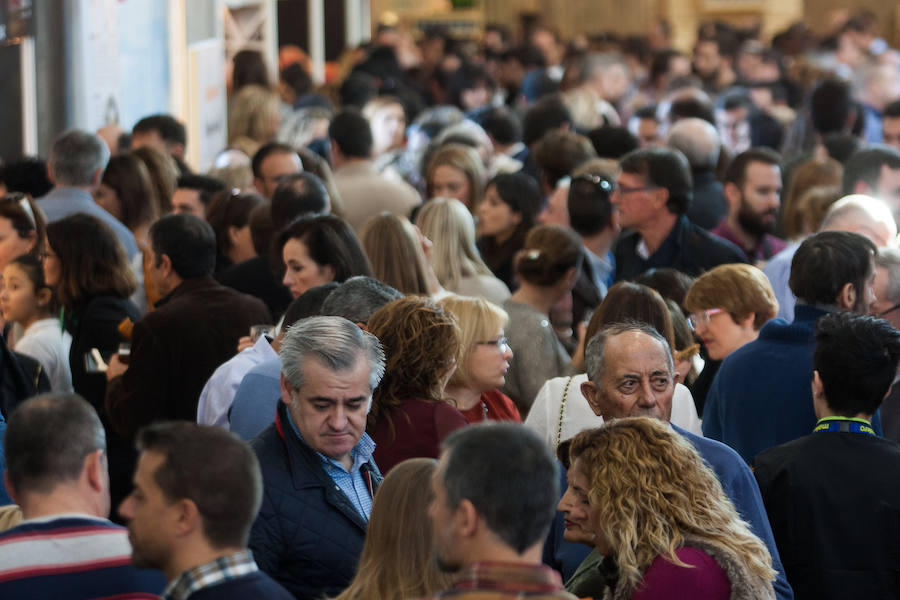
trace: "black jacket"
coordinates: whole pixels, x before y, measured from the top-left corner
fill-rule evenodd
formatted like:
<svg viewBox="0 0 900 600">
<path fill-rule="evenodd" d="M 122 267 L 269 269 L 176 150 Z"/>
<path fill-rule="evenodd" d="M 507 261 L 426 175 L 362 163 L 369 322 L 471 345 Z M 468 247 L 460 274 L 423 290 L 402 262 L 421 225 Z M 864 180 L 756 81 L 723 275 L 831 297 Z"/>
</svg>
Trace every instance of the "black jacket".
<svg viewBox="0 0 900 600">
<path fill-rule="evenodd" d="M 185 280 L 174 290 L 156 304 L 156 309 L 137 322 L 134 327 L 129 369 L 122 376 L 112 379 L 107 387 L 106 404 L 112 424 L 125 437 L 132 437 L 138 428 L 156 420 L 187 420 L 196 422 L 198 400 L 204 385 L 217 367 L 234 356 L 239 338 L 248 334 L 251 325 L 271 323 L 271 315 L 262 301 L 218 284 L 212 277 L 204 276 Z"/>
<path fill-rule="evenodd" d="M 748 263 L 745 255 L 737 246 L 710 233 L 690 221 L 686 216 L 682 215 L 676 220 L 675 225 L 669 235 L 657 251 L 646 260 L 637 255 L 637 247 L 641 237 L 636 231 L 631 231 L 621 236 L 616 244 L 614 251 L 616 263 L 616 281 L 631 280 L 650 268 L 670 267 L 694 277 L 720 264 L 739 263 Z"/>
<path fill-rule="evenodd" d="M 264 494 L 261 508 L 251 530 L 249 546 L 259 567 L 298 598 L 314 600 L 339 594 L 353 579 L 363 546 L 367 524 L 350 501 L 323 468 L 320 457 L 291 430 L 284 402 L 278 402 L 276 421 L 251 442 L 262 469 Z M 368 463 L 362 467 L 364 477 L 369 478 L 374 493 L 382 479 L 379 471 Z"/>
<path fill-rule="evenodd" d="M 786 574 L 797 599 L 899 598 L 900 592 L 900 482 L 897 477 L 900 467 L 900 444 L 866 433 L 835 432 L 814 433 L 760 453 L 754 461 L 754 469 Z"/>
</svg>

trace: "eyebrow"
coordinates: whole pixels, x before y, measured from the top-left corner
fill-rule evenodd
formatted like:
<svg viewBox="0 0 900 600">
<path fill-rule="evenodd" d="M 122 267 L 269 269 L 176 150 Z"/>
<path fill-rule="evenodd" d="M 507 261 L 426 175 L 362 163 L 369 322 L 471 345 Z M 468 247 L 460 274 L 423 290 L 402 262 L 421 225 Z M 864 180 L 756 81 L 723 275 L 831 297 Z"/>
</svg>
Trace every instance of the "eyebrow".
<svg viewBox="0 0 900 600">
<path fill-rule="evenodd" d="M 310 402 L 321 402 L 335 404 L 341 400 L 325 397 L 316 396 L 318 397 L 313 397 L 308 400 Z M 369 399 L 365 396 L 361 396 L 344 400 L 345 403 L 359 402 L 363 402 Z"/>
</svg>

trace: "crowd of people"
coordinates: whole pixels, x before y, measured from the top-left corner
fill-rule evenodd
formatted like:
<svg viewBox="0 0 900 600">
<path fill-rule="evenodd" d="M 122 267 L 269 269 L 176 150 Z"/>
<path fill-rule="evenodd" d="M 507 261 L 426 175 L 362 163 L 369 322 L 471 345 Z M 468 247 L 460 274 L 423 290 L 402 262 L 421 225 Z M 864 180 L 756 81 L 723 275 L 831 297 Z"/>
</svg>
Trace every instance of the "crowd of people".
<svg viewBox="0 0 900 600">
<path fill-rule="evenodd" d="M 647 599 L 894 598 L 900 593 L 900 486 L 889 475 L 900 463 L 900 249 L 900 55 L 881 39 L 873 15 L 861 11 L 820 37 L 799 23 L 764 43 L 757 30 L 705 22 L 690 56 L 672 48 L 666 21 L 656 19 L 646 36 L 580 35 L 564 43 L 550 28 L 534 23 L 516 40 L 504 25 L 488 25 L 479 40 L 457 40 L 439 27 L 412 34 L 384 24 L 370 43 L 344 52 L 336 82 L 314 87 L 303 51 L 282 47 L 277 83 L 259 53 L 244 49 L 234 57 L 229 82 L 228 145 L 204 174 L 187 164 L 185 125 L 165 113 L 142 118 L 131 130 L 61 131 L 45 159 L 9 157 L 0 167 L 0 437 L 0 598 L 265 598 L 399 600 L 421 598 Z"/>
</svg>

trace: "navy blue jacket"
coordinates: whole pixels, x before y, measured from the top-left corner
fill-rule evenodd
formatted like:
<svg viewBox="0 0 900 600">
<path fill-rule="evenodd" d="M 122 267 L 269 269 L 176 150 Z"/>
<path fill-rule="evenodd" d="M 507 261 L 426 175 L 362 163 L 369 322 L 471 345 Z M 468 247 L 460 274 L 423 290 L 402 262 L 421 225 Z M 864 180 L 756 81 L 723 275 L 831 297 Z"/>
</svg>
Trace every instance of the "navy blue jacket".
<svg viewBox="0 0 900 600">
<path fill-rule="evenodd" d="M 814 327 L 817 319 L 826 314 L 826 310 L 799 303 L 795 309 L 794 323 L 774 318 L 763 326 L 757 339 L 737 349 L 723 361 L 710 388 L 703 411 L 702 428 L 704 436 L 724 443 L 733 448 L 749 463 L 759 452 L 809 434 L 817 422 L 813 407 L 811 384 L 813 373 L 813 355 L 816 344 Z M 881 416 L 877 413 L 873 418 L 873 429 L 881 435 Z"/>
<path fill-rule="evenodd" d="M 636 251 L 641 236 L 635 231 L 624 233 L 613 248 L 616 266 L 615 281 L 631 280 L 649 269 L 670 267 L 695 277 L 718 265 L 734 263 L 746 263 L 747 259 L 743 251 L 730 242 L 714 235 L 690 221 L 687 216 L 681 215 L 676 221 L 672 231 L 657 251 L 646 260 L 640 257 Z"/>
<path fill-rule="evenodd" d="M 292 431 L 288 422 L 285 403 L 279 401 L 275 421 L 250 443 L 261 465 L 264 490 L 262 506 L 251 530 L 249 546 L 259 567 L 299 599 L 317 599 L 338 594 L 349 585 L 354 575 L 363 546 L 367 524 L 350 501 L 322 467 L 321 458 Z M 373 492 L 382 479 L 379 471 L 363 464 L 364 476 L 371 479 Z"/>
<path fill-rule="evenodd" d="M 202 589 L 190 595 L 189 600 L 290 600 L 294 597 L 284 588 L 263 572 L 258 571 Z"/>
</svg>

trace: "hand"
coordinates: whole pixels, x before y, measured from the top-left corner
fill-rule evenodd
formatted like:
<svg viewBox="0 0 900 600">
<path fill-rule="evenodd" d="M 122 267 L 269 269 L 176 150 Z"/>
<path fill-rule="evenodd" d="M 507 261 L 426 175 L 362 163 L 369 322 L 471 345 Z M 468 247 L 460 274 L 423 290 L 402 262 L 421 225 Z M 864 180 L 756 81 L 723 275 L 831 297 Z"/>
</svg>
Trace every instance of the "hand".
<svg viewBox="0 0 900 600">
<path fill-rule="evenodd" d="M 107 382 L 116 377 L 122 375 L 127 370 L 129 365 L 122 362 L 118 354 L 114 354 L 110 359 L 106 373 Z"/>
<path fill-rule="evenodd" d="M 237 348 L 237 354 L 248 348 L 252 347 L 254 344 L 250 336 L 242 336 L 239 340 Z"/>
</svg>

